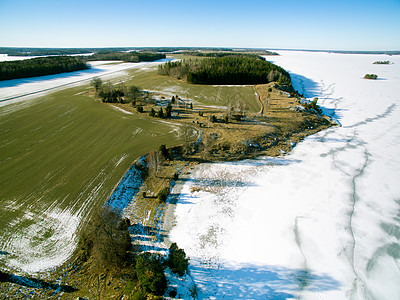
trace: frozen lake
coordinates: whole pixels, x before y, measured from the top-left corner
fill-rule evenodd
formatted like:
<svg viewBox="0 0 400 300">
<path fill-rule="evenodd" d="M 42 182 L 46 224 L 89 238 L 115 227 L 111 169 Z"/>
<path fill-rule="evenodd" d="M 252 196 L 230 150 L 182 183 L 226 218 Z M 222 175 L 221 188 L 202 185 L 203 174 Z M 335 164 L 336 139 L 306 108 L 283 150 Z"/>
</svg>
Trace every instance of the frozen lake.
<svg viewBox="0 0 400 300">
<path fill-rule="evenodd" d="M 204 164 L 195 169 L 183 186 L 176 210 L 176 224 L 169 237 L 186 251 L 191 260 L 190 271 L 199 289 L 199 298 L 214 299 L 284 299 L 289 298 L 312 299 L 400 299 L 400 107 L 400 56 L 344 54 L 312 52 L 278 51 L 282 55 L 266 58 L 290 71 L 295 88 L 308 97 L 318 97 L 324 112 L 340 122 L 341 127 L 334 127 L 307 138 L 288 155 L 280 158 L 263 158 L 233 163 Z M 379 80 L 366 80 L 362 77 L 368 73 L 378 74 Z M 372 62 L 388 60 L 394 64 L 377 65 Z"/>
</svg>

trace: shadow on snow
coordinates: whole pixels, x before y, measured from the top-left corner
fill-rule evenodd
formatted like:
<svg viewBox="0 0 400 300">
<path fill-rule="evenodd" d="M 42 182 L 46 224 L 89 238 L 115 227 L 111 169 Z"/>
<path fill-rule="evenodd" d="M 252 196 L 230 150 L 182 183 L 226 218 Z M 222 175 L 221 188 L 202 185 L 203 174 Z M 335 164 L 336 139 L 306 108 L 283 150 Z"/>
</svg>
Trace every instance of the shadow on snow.
<svg viewBox="0 0 400 300">
<path fill-rule="evenodd" d="M 212 266 L 211 268 L 203 263 L 196 262 L 190 264 L 190 271 L 194 278 L 199 289 L 199 298 L 214 296 L 217 298 L 232 299 L 279 299 L 296 298 L 296 295 L 303 289 L 310 291 L 320 292 L 338 289 L 341 285 L 338 281 L 327 275 L 323 274 L 319 275 L 302 269 L 293 269 L 276 266 L 260 266 L 248 264 L 238 267 L 234 266 L 222 265 Z"/>
<path fill-rule="evenodd" d="M 39 279 L 32 278 L 24 276 L 13 275 L 8 273 L 5 273 L 1 272 L 0 279 L 1 282 L 8 282 L 31 288 L 42 289 L 54 290 L 58 292 L 62 292 L 71 293 L 77 291 L 77 289 L 73 287 L 67 285 L 63 285 L 55 283 L 47 282 L 43 280 Z"/>
</svg>

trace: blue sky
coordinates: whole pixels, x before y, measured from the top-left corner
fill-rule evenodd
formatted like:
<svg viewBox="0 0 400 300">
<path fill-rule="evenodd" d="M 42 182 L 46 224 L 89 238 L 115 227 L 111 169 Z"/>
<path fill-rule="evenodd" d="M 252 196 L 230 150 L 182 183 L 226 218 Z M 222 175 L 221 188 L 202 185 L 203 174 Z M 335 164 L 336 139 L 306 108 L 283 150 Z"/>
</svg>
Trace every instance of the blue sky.
<svg viewBox="0 0 400 300">
<path fill-rule="evenodd" d="M 0 0 L 0 46 L 7 47 L 125 47 L 158 46 L 217 47 L 240 47 L 275 48 L 332 50 L 400 50 L 400 0 L 339 0 L 335 1 L 287 0 L 263 1 L 259 0 L 201 1 L 180 0 L 160 1 L 112 0 L 114 1 L 95 0 Z"/>
</svg>

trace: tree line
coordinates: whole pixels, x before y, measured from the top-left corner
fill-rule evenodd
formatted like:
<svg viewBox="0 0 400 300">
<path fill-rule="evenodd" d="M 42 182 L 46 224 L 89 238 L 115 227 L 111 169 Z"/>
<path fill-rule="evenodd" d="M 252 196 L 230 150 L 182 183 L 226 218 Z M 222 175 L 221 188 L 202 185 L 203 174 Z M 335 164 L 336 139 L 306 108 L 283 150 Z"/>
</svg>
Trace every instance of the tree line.
<svg viewBox="0 0 400 300">
<path fill-rule="evenodd" d="M 390 64 L 390 61 L 376 61 L 372 64 Z"/>
<path fill-rule="evenodd" d="M 17 61 L 10 61 L 0 62 L 0 80 L 5 80 L 50 75 L 88 69 L 87 61 L 102 60 L 121 60 L 125 62 L 130 62 L 153 61 L 160 59 L 165 58 L 165 54 L 145 52 L 131 52 L 127 53 L 111 51 L 105 51 L 96 53 L 90 56 L 80 57 L 62 56 L 49 56 Z M 115 98 L 111 96 L 107 98 Z"/>
<path fill-rule="evenodd" d="M 227 52 L 191 52 L 187 53 L 184 53 L 191 56 L 204 57 L 209 57 L 207 58 L 216 57 L 240 57 L 254 59 L 260 60 L 264 60 L 264 58 L 258 55 L 249 53 L 228 52 Z"/>
<path fill-rule="evenodd" d="M 49 75 L 75 71 L 88 69 L 89 67 L 84 61 L 79 58 L 68 56 L 56 56 L 54 57 L 43 57 L 17 61 L 12 61 L 0 62 L 0 80 L 5 80 L 31 77 Z"/>
<path fill-rule="evenodd" d="M 134 62 L 149 61 L 153 61 L 161 59 L 166 58 L 166 55 L 163 53 L 140 52 L 125 52 L 105 51 L 101 51 L 87 57 L 87 59 L 91 61 L 102 60 L 120 60 L 126 62 Z"/>
<path fill-rule="evenodd" d="M 91 48 L 30 48 L 0 47 L 0 53 L 9 55 L 14 56 L 37 56 L 58 55 L 84 54 L 85 54 L 97 51 Z"/>
<path fill-rule="evenodd" d="M 185 79 L 187 82 L 197 84 L 262 84 L 276 81 L 280 84 L 291 85 L 291 79 L 289 73 L 282 68 L 264 60 L 263 58 L 259 59 L 239 56 L 227 56 L 202 59 L 193 59 L 174 62 L 168 62 L 159 66 L 158 74 L 167 75 L 181 79 Z"/>
</svg>

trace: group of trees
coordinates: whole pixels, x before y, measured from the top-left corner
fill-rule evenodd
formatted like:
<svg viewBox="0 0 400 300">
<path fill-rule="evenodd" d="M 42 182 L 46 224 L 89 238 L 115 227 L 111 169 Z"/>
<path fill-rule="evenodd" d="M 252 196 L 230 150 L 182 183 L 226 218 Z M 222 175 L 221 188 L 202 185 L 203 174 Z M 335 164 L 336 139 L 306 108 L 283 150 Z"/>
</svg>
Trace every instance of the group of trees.
<svg viewBox="0 0 400 300">
<path fill-rule="evenodd" d="M 93 265 L 91 270 L 97 273 L 100 282 L 101 275 L 105 272 L 121 269 L 127 266 L 136 269 L 136 275 L 142 291 L 137 294 L 144 295 L 148 294 L 159 295 L 163 295 L 167 286 L 167 283 L 164 271 L 168 267 L 179 276 L 183 276 L 187 270 L 189 261 L 183 249 L 179 249 L 174 242 L 169 249 L 169 255 L 167 258 L 157 255 L 148 253 L 140 254 L 132 252 L 131 239 L 129 232 L 130 223 L 129 219 L 121 217 L 121 213 L 117 210 L 106 205 L 93 216 L 87 230 L 82 234 L 79 245 L 82 260 L 87 262 L 90 258 Z M 101 285 L 99 282 L 99 290 Z"/>
<path fill-rule="evenodd" d="M 0 80 L 5 80 L 31 77 L 49 75 L 80 70 L 89 69 L 88 65 L 81 59 L 76 57 L 66 56 L 55 56 L 53 57 L 42 57 L 29 59 L 25 60 L 0 62 Z"/>
<path fill-rule="evenodd" d="M 88 227 L 88 230 L 84 232 L 80 241 L 81 258 L 85 261 L 92 258 L 100 269 L 114 269 L 125 265 L 129 262 L 131 247 L 131 240 L 129 232 L 129 228 L 130 224 L 129 219 L 123 219 L 119 211 L 109 206 L 102 207 L 102 209 L 95 213 Z"/>
<path fill-rule="evenodd" d="M 318 98 L 316 98 L 318 97 L 314 98 L 312 102 L 308 103 L 307 102 L 303 103 L 304 108 L 308 111 L 314 111 L 318 113 L 322 113 L 322 112 L 321 108 L 317 105 Z"/>
<path fill-rule="evenodd" d="M 291 79 L 289 73 L 280 67 L 273 64 L 262 59 L 237 56 L 220 57 L 201 59 L 193 59 L 167 63 L 159 66 L 159 74 L 164 75 L 168 75 L 180 79 L 182 78 L 187 80 L 187 82 L 197 84 L 262 84 L 277 81 L 281 84 L 291 85 Z"/>
<path fill-rule="evenodd" d="M 228 52 L 188 52 L 190 53 L 185 53 L 185 54 L 193 56 L 202 57 L 210 57 L 208 58 L 215 57 L 240 57 L 253 59 L 264 60 L 261 56 L 254 54 L 248 53 Z"/>
<path fill-rule="evenodd" d="M 104 84 L 102 80 L 98 77 L 94 77 L 91 81 L 90 84 L 94 87 L 96 95 L 100 98 L 102 102 L 109 103 L 117 103 L 132 102 L 136 100 L 140 96 L 140 92 L 139 88 L 135 86 L 131 86 L 127 87 L 121 83 L 116 87 L 111 85 L 110 83 Z"/>
<path fill-rule="evenodd" d="M 167 56 L 163 53 L 140 52 L 126 52 L 106 51 L 99 51 L 90 56 L 87 57 L 87 59 L 92 61 L 99 60 L 120 60 L 126 62 L 134 62 L 149 61 L 153 61 L 165 58 Z"/>
<path fill-rule="evenodd" d="M 165 110 L 165 114 L 163 109 L 161 106 L 156 112 L 154 108 L 151 108 L 149 115 L 149 116 L 153 117 L 164 118 L 170 118 L 172 113 L 172 106 L 171 102 L 166 106 Z"/>
<path fill-rule="evenodd" d="M 179 249 L 176 243 L 173 243 L 169 249 L 169 254 L 166 259 L 162 257 L 148 253 L 143 254 L 138 257 L 136 261 L 136 273 L 141 287 L 146 294 L 163 295 L 167 286 L 167 283 L 164 271 L 168 266 L 174 274 L 175 273 L 180 276 L 183 276 L 187 270 L 189 264 L 189 260 L 186 255 L 183 249 Z"/>
</svg>

